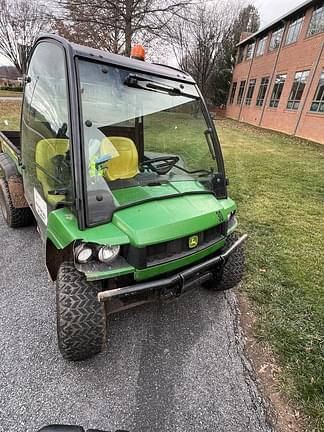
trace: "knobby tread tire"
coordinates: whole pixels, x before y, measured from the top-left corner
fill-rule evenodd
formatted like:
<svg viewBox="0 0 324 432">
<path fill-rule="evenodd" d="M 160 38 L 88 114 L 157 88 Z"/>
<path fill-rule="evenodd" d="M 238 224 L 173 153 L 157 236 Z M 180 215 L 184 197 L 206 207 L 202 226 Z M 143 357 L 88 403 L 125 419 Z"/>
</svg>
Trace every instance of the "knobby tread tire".
<svg viewBox="0 0 324 432">
<path fill-rule="evenodd" d="M 23 208 L 16 208 L 13 206 L 8 186 L 7 181 L 1 178 L 0 183 L 0 205 L 2 212 L 4 218 L 8 226 L 12 228 L 18 228 L 28 226 L 34 222 L 34 218 L 32 213 L 29 207 Z"/>
<path fill-rule="evenodd" d="M 76 270 L 73 263 L 63 262 L 60 267 L 56 283 L 57 330 L 59 348 L 63 358 L 72 361 L 84 360 L 90 358 L 99 353 L 103 350 L 106 339 L 106 316 L 104 303 L 100 303 L 97 299 L 98 292 L 102 290 L 100 281 L 91 282 L 87 281 L 84 275 Z"/>
<path fill-rule="evenodd" d="M 241 244 L 228 258 L 224 267 L 221 272 L 215 273 L 215 278 L 208 281 L 204 284 L 205 287 L 217 291 L 223 291 L 228 290 L 233 288 L 240 283 L 244 275 L 245 269 L 245 258 L 244 249 Z M 232 246 L 237 240 L 239 237 L 235 234 L 233 234 L 228 237 L 224 248 L 225 250 Z"/>
</svg>

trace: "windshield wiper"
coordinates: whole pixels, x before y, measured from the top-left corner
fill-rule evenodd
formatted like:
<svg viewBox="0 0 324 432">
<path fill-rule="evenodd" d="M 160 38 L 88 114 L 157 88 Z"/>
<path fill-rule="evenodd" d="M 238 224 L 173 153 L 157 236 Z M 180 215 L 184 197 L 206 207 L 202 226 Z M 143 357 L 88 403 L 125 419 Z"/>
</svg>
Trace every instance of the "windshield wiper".
<svg viewBox="0 0 324 432">
<path fill-rule="evenodd" d="M 124 85 L 130 87 L 137 88 L 150 91 L 154 91 L 162 93 L 166 93 L 172 96 L 180 96 L 187 97 L 193 99 L 199 99 L 199 97 L 188 93 L 182 92 L 180 88 L 175 87 L 171 87 L 159 82 L 152 81 L 134 74 L 129 74 L 124 81 Z"/>
<path fill-rule="evenodd" d="M 171 194 L 156 196 L 149 197 L 141 200 L 136 200 L 132 202 L 122 205 L 117 209 L 120 210 L 132 207 L 137 205 L 155 201 L 159 201 L 167 199 L 176 198 L 193 195 L 210 194 L 208 195 L 213 194 L 215 193 L 211 190 L 193 190 L 195 191 L 190 191 L 182 192 Z"/>
<path fill-rule="evenodd" d="M 213 170 L 212 169 L 208 170 L 202 169 L 191 171 L 188 170 L 183 167 L 182 167 L 178 165 L 174 165 L 175 168 L 177 168 L 182 171 L 188 174 L 195 174 L 208 175 L 213 174 Z"/>
</svg>

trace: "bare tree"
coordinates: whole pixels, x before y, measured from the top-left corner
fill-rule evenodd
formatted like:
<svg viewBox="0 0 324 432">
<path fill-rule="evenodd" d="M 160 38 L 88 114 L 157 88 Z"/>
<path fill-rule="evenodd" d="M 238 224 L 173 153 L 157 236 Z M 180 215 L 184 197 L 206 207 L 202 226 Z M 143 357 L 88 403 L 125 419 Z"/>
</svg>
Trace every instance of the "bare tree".
<svg viewBox="0 0 324 432">
<path fill-rule="evenodd" d="M 74 42 L 100 49 L 108 50 L 115 53 L 121 52 L 124 42 L 123 35 L 120 29 L 120 25 L 118 25 L 111 15 L 107 15 L 107 11 L 103 8 L 98 8 L 96 1 L 90 1 L 86 2 L 82 0 L 78 1 L 72 0 L 71 2 L 63 0 L 57 0 L 59 4 L 58 12 L 53 13 L 54 19 L 54 29 L 62 36 Z"/>
<path fill-rule="evenodd" d="M 32 0 L 0 0 L 0 52 L 8 59 L 12 62 L 20 73 L 25 73 L 26 65 L 30 49 L 39 33 L 44 30 L 47 24 L 44 18 L 45 14 L 44 8 Z"/>
<path fill-rule="evenodd" d="M 172 44 L 174 52 L 180 67 L 189 72 L 195 79 L 205 97 L 208 96 L 213 75 L 217 61 L 222 54 L 224 45 L 232 33 L 235 19 L 238 15 L 241 5 L 241 3 L 235 0 L 221 0 L 217 2 L 208 2 L 193 6 L 187 13 L 188 15 L 186 20 L 173 19 L 168 25 L 169 33 L 169 38 Z"/>
<path fill-rule="evenodd" d="M 89 44 L 94 47 L 108 49 L 114 52 L 123 53 L 130 56 L 131 46 L 132 42 L 140 37 L 143 41 L 149 41 L 158 36 L 161 31 L 172 17 L 181 15 L 186 7 L 191 4 L 194 0 L 156 0 L 58 0 L 63 12 L 55 15 L 58 21 L 67 21 L 70 26 L 63 26 L 66 31 L 61 33 L 69 35 L 70 39 Z M 79 29 L 86 29 L 85 33 L 81 33 Z M 57 27 L 62 30 L 62 25 L 60 23 Z"/>
</svg>

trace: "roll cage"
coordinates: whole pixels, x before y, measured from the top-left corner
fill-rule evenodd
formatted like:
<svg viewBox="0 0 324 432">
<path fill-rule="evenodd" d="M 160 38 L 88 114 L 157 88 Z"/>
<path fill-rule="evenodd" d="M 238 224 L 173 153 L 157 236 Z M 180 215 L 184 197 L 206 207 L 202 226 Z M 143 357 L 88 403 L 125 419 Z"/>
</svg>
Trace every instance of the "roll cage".
<svg viewBox="0 0 324 432">
<path fill-rule="evenodd" d="M 218 167 L 218 171 L 213 183 L 213 189 L 214 193 L 217 198 L 227 198 L 227 180 L 225 174 L 225 168 L 221 148 L 215 126 L 209 114 L 206 103 L 198 87 L 192 77 L 185 72 L 166 65 L 156 64 L 152 64 L 115 54 L 110 53 L 71 43 L 62 37 L 54 35 L 44 35 L 38 38 L 30 54 L 29 61 L 32 57 L 35 50 L 39 44 L 44 42 L 56 44 L 62 47 L 65 55 L 66 65 L 66 75 L 68 95 L 68 112 L 70 127 L 70 149 L 72 184 L 72 192 L 71 201 L 64 204 L 71 206 L 77 217 L 79 229 L 83 230 L 87 228 L 86 215 L 86 200 L 85 168 L 84 153 L 81 148 L 83 141 L 83 130 L 81 118 L 81 95 L 80 82 L 77 65 L 77 59 L 85 59 L 91 62 L 99 63 L 104 63 L 110 66 L 116 66 L 130 70 L 139 73 L 150 74 L 162 78 L 166 78 L 181 83 L 194 84 L 199 96 L 203 113 L 208 126 L 208 130 L 211 140 L 210 140 Z M 25 78 L 25 84 L 28 83 L 28 75 Z M 143 154 L 143 150 L 139 149 L 139 154 Z"/>
</svg>

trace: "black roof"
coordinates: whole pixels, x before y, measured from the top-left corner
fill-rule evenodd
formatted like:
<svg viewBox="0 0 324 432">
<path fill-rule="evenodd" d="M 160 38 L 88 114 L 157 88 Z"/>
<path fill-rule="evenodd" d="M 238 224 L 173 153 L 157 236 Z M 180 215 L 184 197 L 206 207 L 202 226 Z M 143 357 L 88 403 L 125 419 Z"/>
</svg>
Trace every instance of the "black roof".
<svg viewBox="0 0 324 432">
<path fill-rule="evenodd" d="M 288 12 L 274 21 L 257 31 L 238 43 L 237 46 L 240 46 L 259 37 L 261 37 L 284 22 L 292 19 L 296 16 L 303 13 L 312 6 L 324 2 L 321 0 L 306 0 L 293 9 Z"/>
<path fill-rule="evenodd" d="M 36 42 L 46 39 L 50 39 L 55 40 L 63 45 L 67 49 L 69 49 L 72 55 L 102 62 L 140 71 L 144 73 L 148 73 L 163 77 L 172 79 L 183 82 L 191 83 L 195 83 L 194 79 L 187 73 L 173 67 L 166 65 L 156 64 L 134 59 L 124 56 L 93 48 L 77 44 L 70 42 L 64 38 L 53 34 L 46 34 L 39 37 Z"/>
</svg>

